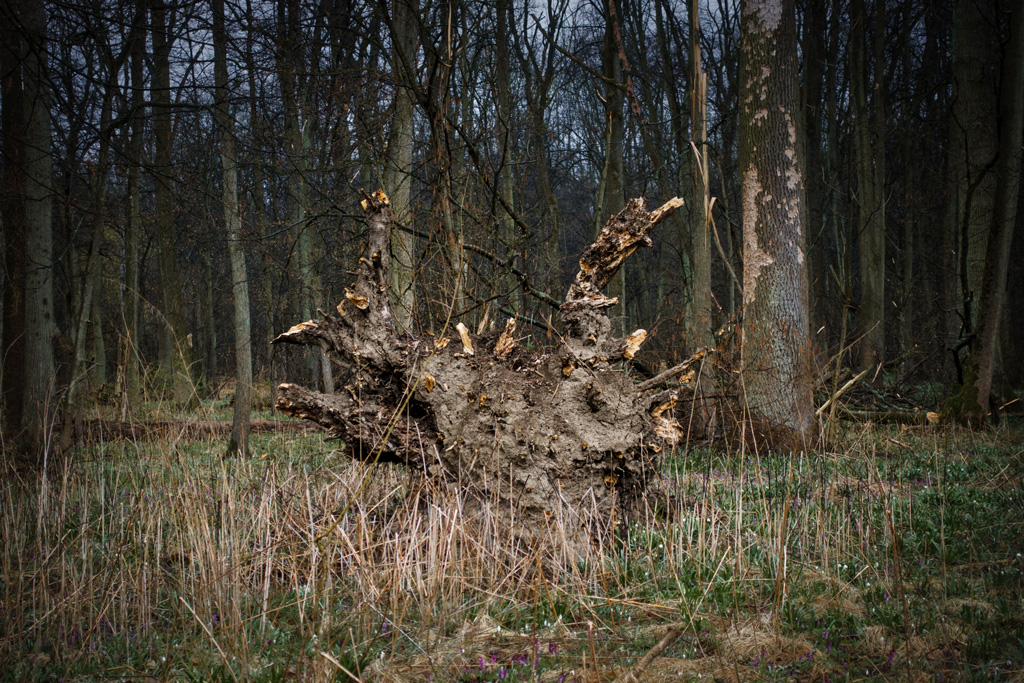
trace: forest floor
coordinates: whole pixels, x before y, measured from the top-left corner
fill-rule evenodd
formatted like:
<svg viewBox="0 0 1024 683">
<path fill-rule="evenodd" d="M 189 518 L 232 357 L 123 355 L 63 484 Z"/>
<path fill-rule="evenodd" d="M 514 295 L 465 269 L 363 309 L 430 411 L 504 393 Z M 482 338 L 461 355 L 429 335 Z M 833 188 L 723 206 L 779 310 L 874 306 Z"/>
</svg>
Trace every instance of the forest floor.
<svg viewBox="0 0 1024 683">
<path fill-rule="evenodd" d="M 35 474 L 6 474 L 0 493 L 0 681 L 168 680 L 217 681 L 613 681 L 634 666 L 668 633 L 677 634 L 639 676 L 639 680 L 1024 680 L 1024 447 L 1019 426 L 981 432 L 935 427 L 892 427 L 846 423 L 831 448 L 799 457 L 683 448 L 664 459 L 662 493 L 651 497 L 648 513 L 595 545 L 593 553 L 554 575 L 494 523 L 492 534 L 464 521 L 457 493 L 423 489 L 415 506 L 405 505 L 409 478 L 399 468 L 352 463 L 337 444 L 316 433 L 262 433 L 252 436 L 252 458 L 221 460 L 225 436 L 163 433 L 158 439 L 97 440 Z M 152 419 L 230 419 L 223 401 L 191 416 L 152 410 Z"/>
</svg>

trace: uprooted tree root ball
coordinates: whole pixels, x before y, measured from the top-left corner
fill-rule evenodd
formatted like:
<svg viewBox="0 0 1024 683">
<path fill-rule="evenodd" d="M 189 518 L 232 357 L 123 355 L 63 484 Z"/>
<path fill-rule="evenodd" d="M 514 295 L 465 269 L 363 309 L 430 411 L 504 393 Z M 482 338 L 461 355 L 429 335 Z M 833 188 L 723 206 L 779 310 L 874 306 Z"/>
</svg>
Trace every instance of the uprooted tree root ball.
<svg viewBox="0 0 1024 683">
<path fill-rule="evenodd" d="M 649 213 L 642 199 L 635 199 L 608 222 L 596 241 L 583 252 L 579 271 L 560 308 L 566 334 L 552 353 L 534 356 L 516 345 L 515 320 L 508 320 L 498 339 L 472 336 L 461 323 L 444 336 L 421 339 L 399 331 L 392 320 L 389 290 L 389 247 L 392 219 L 387 195 L 380 191 L 362 201 L 369 229 L 367 250 L 359 260 L 356 281 L 332 315 L 298 324 L 275 339 L 275 343 L 318 345 L 342 368 L 338 394 L 320 394 L 292 384 L 281 384 L 277 405 L 285 414 L 313 421 L 346 444 L 346 454 L 357 460 L 404 464 L 413 478 L 429 478 L 433 486 L 458 487 L 473 507 L 460 511 L 470 519 L 488 506 L 497 518 L 509 522 L 526 549 L 557 548 L 563 557 L 544 554 L 555 561 L 571 561 L 597 538 L 631 515 L 657 479 L 660 455 L 684 433 L 669 409 L 677 401 L 673 392 L 643 392 L 617 363 L 634 357 L 647 335 L 641 329 L 621 339 L 610 336 L 611 325 L 605 311 L 618 300 L 602 295 L 602 289 L 637 246 L 650 243 L 648 233 L 683 204 L 675 198 Z"/>
</svg>

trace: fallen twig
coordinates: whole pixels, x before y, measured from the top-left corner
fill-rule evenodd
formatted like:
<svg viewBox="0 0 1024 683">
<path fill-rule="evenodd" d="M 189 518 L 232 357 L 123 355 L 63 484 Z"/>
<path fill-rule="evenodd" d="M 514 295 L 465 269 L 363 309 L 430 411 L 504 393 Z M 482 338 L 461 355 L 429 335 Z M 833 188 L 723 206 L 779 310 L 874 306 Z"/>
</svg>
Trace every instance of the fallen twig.
<svg viewBox="0 0 1024 683">
<path fill-rule="evenodd" d="M 670 645 L 677 640 L 682 633 L 682 628 L 675 626 L 669 626 L 664 635 L 646 655 L 630 669 L 622 675 L 615 679 L 615 683 L 638 683 L 639 677 L 660 654 Z"/>
</svg>

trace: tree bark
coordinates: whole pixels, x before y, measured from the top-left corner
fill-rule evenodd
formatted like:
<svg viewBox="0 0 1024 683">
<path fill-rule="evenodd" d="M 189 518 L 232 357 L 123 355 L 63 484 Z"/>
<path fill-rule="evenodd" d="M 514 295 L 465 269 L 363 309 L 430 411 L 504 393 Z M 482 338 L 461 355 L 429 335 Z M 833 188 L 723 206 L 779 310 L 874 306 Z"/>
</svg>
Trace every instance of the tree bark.
<svg viewBox="0 0 1024 683">
<path fill-rule="evenodd" d="M 883 3 L 877 1 L 874 9 L 876 21 L 872 37 L 873 78 L 869 89 L 866 35 L 867 16 L 863 0 L 852 0 L 851 65 L 851 91 L 854 113 L 854 128 L 857 174 L 857 207 L 861 284 L 860 315 L 860 369 L 877 367 L 884 362 L 885 342 L 885 204 L 884 171 L 884 82 L 884 64 L 882 51 L 884 38 Z"/>
<path fill-rule="evenodd" d="M 995 169 L 996 182 L 993 215 L 987 245 L 987 252 L 978 310 L 977 336 L 970 358 L 964 384 L 956 401 L 948 407 L 953 409 L 957 418 L 976 423 L 981 422 L 992 410 L 990 402 L 1000 329 L 1000 320 L 1006 296 L 1006 284 L 1021 182 L 1022 148 L 1024 141 L 1024 10 L 1019 3 L 1014 5 L 1011 15 L 1010 39 L 1005 43 L 999 106 L 999 154 Z"/>
<path fill-rule="evenodd" d="M 993 27 L 997 25 L 995 0 L 956 0 L 954 8 L 953 63 L 953 97 L 950 120 L 949 163 L 953 176 L 949 196 L 952 206 L 949 212 L 951 241 L 958 242 L 956 271 L 960 279 L 961 336 L 971 335 L 976 328 L 977 305 L 993 213 L 996 188 L 995 160 L 999 152 L 997 115 L 998 41 L 993 39 Z"/>
<path fill-rule="evenodd" d="M 742 372 L 746 401 L 756 428 L 768 437 L 772 445 L 794 449 L 808 448 L 815 433 L 811 387 L 808 328 L 808 290 L 804 246 L 804 186 L 798 151 L 799 109 L 797 75 L 794 0 L 743 1 L 741 8 L 740 138 L 744 249 L 744 308 L 742 350 Z"/>
<path fill-rule="evenodd" d="M 224 0 L 212 0 L 214 54 L 215 64 L 216 110 L 219 127 L 223 178 L 222 195 L 222 207 L 228 243 L 234 305 L 233 316 L 235 340 L 235 365 L 236 383 L 232 429 L 227 449 L 227 456 L 247 457 L 249 450 L 248 446 L 252 396 L 252 364 L 248 277 L 244 249 L 244 241 L 238 192 L 238 170 L 233 117 L 228 99 L 227 41 Z"/>
<path fill-rule="evenodd" d="M 113 89 L 112 82 L 105 85 L 101 112 L 100 143 L 96 172 L 93 205 L 93 227 L 87 264 L 82 275 L 83 290 L 78 319 L 73 339 L 74 349 L 71 367 L 72 373 L 67 392 L 67 412 L 62 438 L 62 446 L 69 446 L 72 429 L 81 420 L 84 409 L 81 398 L 81 388 L 89 373 L 86 352 L 90 321 L 96 328 L 98 334 L 99 320 L 95 316 L 99 311 L 96 301 L 99 289 L 96 285 L 101 281 L 100 252 L 104 235 L 106 212 L 107 174 L 109 162 Z M 107 75 L 111 80 L 115 77 L 111 69 Z"/>
<path fill-rule="evenodd" d="M 340 368 L 343 390 L 329 397 L 291 384 L 281 384 L 278 406 L 286 414 L 314 421 L 345 442 L 349 458 L 406 465 L 412 475 L 457 488 L 463 497 L 462 514 L 472 517 L 489 511 L 514 527 L 513 532 L 525 545 L 545 548 L 545 558 L 560 563 L 575 561 L 596 537 L 626 518 L 658 476 L 656 462 L 667 441 L 677 441 L 681 429 L 668 411 L 674 399 L 653 406 L 624 372 L 611 368 L 615 362 L 634 356 L 647 333 L 641 329 L 624 339 L 608 337 L 612 326 L 604 311 L 615 302 L 600 291 L 639 245 L 649 243 L 648 233 L 683 203 L 675 199 L 651 214 L 638 199 L 613 218 L 581 258 L 580 269 L 561 309 L 566 335 L 554 353 L 535 357 L 516 347 L 513 319 L 499 337 L 472 337 L 460 322 L 457 337 L 414 338 L 393 326 L 389 293 L 391 209 L 382 191 L 362 202 L 369 226 L 369 246 L 358 264 L 356 281 L 337 308 L 338 315 L 299 323 L 274 342 L 316 345 L 333 355 Z"/>
<path fill-rule="evenodd" d="M 412 332 L 415 307 L 415 241 L 411 200 L 413 155 L 414 110 L 411 89 L 417 74 L 416 62 L 418 49 L 416 25 L 417 15 L 417 0 L 395 0 L 391 31 L 392 49 L 391 62 L 394 84 L 391 124 L 388 141 L 388 159 L 383 176 L 383 184 L 392 200 L 394 216 L 398 224 L 409 229 L 393 231 L 391 248 L 395 261 L 393 266 L 391 286 L 395 294 L 395 322 L 405 331 Z"/>
<path fill-rule="evenodd" d="M 696 0 L 689 0 L 690 20 L 690 50 L 691 72 L 690 94 L 691 104 L 691 138 L 692 142 L 690 175 L 692 186 L 690 212 L 689 239 L 691 270 L 690 305 L 686 323 L 688 329 L 687 340 L 690 352 L 711 346 L 713 342 L 711 311 L 711 255 L 709 239 L 710 223 L 710 166 L 708 162 L 707 129 L 707 76 L 702 69 L 698 4 Z"/>
<path fill-rule="evenodd" d="M 17 2 L 0 3 L 0 17 L 4 26 L 0 43 L 0 69 L 2 105 L 0 112 L 0 126 L 2 130 L 3 174 L 3 191 L 0 195 L 0 206 L 4 236 L 4 263 L 5 271 L 3 319 L 2 368 L 3 426 L 13 434 L 21 430 L 25 387 L 25 277 L 27 260 L 25 226 L 25 126 L 23 110 L 24 96 L 21 66 L 25 58 L 24 42 L 19 27 Z"/>
<path fill-rule="evenodd" d="M 25 291 L 25 388 L 22 424 L 28 430 L 29 443 L 38 448 L 42 446 L 51 416 L 55 375 L 53 338 L 55 329 L 53 290 L 53 253 L 52 198 L 54 177 L 51 148 L 49 79 L 47 73 L 48 49 L 46 31 L 46 9 L 42 3 L 24 2 L 20 11 L 26 49 L 23 67 L 25 130 L 25 240 L 26 268 L 24 281 Z"/>
<path fill-rule="evenodd" d="M 301 3 L 296 0 L 278 0 L 277 34 L 278 46 L 276 66 L 284 117 L 285 168 L 287 172 L 287 223 L 289 232 L 294 231 L 296 244 L 292 275 L 295 285 L 291 289 L 293 310 L 301 317 L 308 318 L 312 315 L 312 286 L 311 237 L 308 217 L 308 131 L 303 128 L 309 125 L 307 112 L 300 104 L 303 83 L 301 77 L 303 60 L 300 31 Z M 303 355 L 300 364 L 314 384 L 320 372 L 319 355 L 311 350 Z"/>
<path fill-rule="evenodd" d="M 595 235 L 611 217 L 621 211 L 625 204 L 624 173 L 624 106 L 625 98 L 622 88 L 622 65 L 619 55 L 615 34 L 618 18 L 621 14 L 615 5 L 621 0 L 604 0 L 605 25 L 602 52 L 603 75 L 607 78 L 604 89 L 604 106 L 606 119 L 604 161 L 601 177 Z M 616 331 L 624 334 L 628 325 L 626 302 L 626 271 L 623 267 L 609 285 L 609 294 L 615 301 L 610 313 L 615 324 Z"/>
<path fill-rule="evenodd" d="M 138 402 L 141 391 L 140 362 L 138 351 L 139 339 L 139 278 L 138 247 L 142 224 L 141 199 L 141 173 L 143 150 L 144 105 L 143 94 L 143 63 L 145 47 L 145 24 L 147 11 L 146 0 L 136 0 L 129 59 L 131 102 L 127 160 L 128 166 L 127 190 L 128 196 L 128 218 L 125 231 L 124 246 L 124 318 L 125 330 L 121 355 L 123 365 L 124 391 L 122 412 L 125 416 L 133 411 Z"/>
<path fill-rule="evenodd" d="M 193 356 L 187 333 L 181 284 L 176 255 L 176 236 L 174 186 L 175 174 L 172 162 L 173 152 L 173 135 L 171 105 L 170 64 L 169 59 L 172 42 L 172 33 L 169 26 L 168 7 L 165 0 L 155 0 L 150 6 L 153 38 L 153 74 L 152 78 L 153 126 L 156 147 L 153 168 L 155 184 L 156 224 L 159 246 L 158 260 L 162 293 L 164 323 L 169 333 L 170 348 L 164 350 L 165 369 L 171 377 L 174 399 L 179 402 L 191 401 L 193 397 L 191 366 Z"/>
<path fill-rule="evenodd" d="M 803 66 L 802 103 L 803 139 L 801 147 L 804 161 L 806 196 L 806 235 L 808 271 L 810 328 L 813 340 L 817 341 L 817 332 L 825 323 L 826 276 L 824 236 L 825 232 L 823 205 L 824 189 L 822 142 L 822 96 L 826 59 L 827 3 L 816 0 L 806 3 L 802 40 Z M 822 354 L 828 350 L 815 344 L 817 353 Z"/>
</svg>

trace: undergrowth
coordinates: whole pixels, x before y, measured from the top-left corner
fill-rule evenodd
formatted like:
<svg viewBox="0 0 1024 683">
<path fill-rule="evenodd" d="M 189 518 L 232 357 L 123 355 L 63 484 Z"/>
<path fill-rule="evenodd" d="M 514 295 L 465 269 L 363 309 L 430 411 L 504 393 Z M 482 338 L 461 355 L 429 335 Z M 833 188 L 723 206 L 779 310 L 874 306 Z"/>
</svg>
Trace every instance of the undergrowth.
<svg viewBox="0 0 1024 683">
<path fill-rule="evenodd" d="M 223 442 L 175 440 L 101 443 L 77 450 L 41 474 L 8 474 L 0 491 L 0 681 L 118 679 L 217 681 L 353 680 L 412 681 L 610 681 L 637 662 L 672 625 L 683 632 L 645 672 L 646 680 L 857 680 L 874 677 L 905 680 L 1021 680 L 1024 670 L 1024 447 L 1010 430 L 985 433 L 857 427 L 840 436 L 835 449 L 794 457 L 752 452 L 677 451 L 664 460 L 662 490 L 612 538 L 596 539 L 592 553 L 554 571 L 540 551 L 530 551 L 496 520 L 465 520 L 458 492 L 440 489 L 411 492 L 405 471 L 351 463 L 336 443 L 314 435 L 254 435 L 251 459 L 222 461 Z"/>
</svg>

